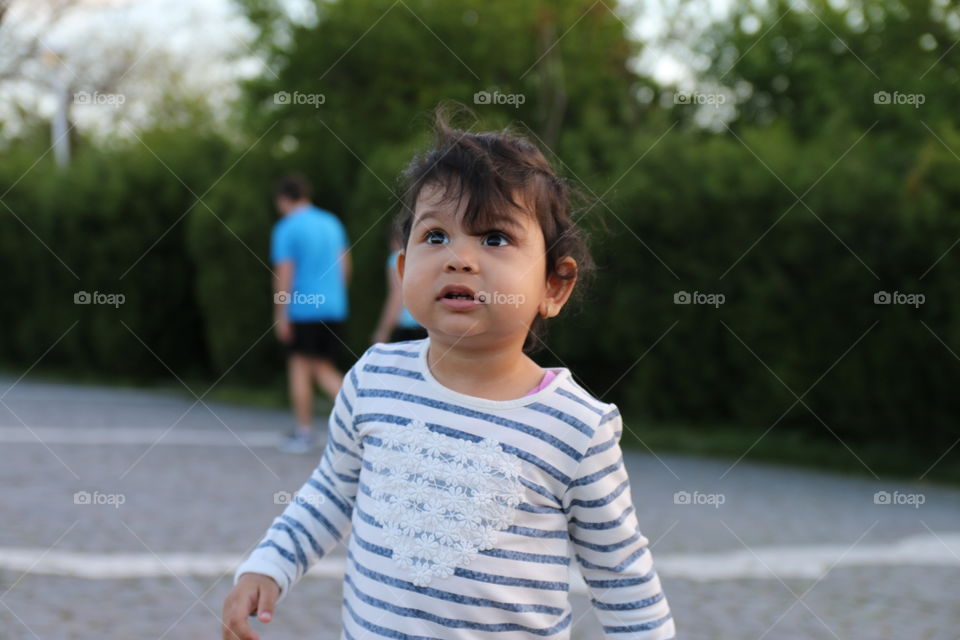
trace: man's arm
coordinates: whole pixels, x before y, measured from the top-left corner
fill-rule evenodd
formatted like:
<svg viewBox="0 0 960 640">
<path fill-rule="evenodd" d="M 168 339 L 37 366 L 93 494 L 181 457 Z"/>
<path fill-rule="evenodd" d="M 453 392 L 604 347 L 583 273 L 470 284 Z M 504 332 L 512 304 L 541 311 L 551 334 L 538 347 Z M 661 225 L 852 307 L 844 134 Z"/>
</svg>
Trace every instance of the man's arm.
<svg viewBox="0 0 960 640">
<path fill-rule="evenodd" d="M 292 260 L 285 260 L 275 265 L 274 290 L 274 313 L 275 333 L 279 341 L 285 344 L 290 343 L 293 337 L 291 324 L 287 313 L 292 294 L 292 286 L 294 265 Z"/>
<path fill-rule="evenodd" d="M 389 341 L 390 333 L 396 325 L 403 306 L 402 287 L 399 277 L 395 269 L 388 265 L 386 272 L 388 283 L 388 295 L 376 329 L 372 337 L 372 343 Z"/>
<path fill-rule="evenodd" d="M 290 259 L 275 266 L 274 289 L 274 317 L 275 321 L 280 321 L 287 318 L 287 307 L 290 301 L 293 276 L 293 263 Z M 279 294 L 286 294 L 286 296 L 278 295 Z"/>
<path fill-rule="evenodd" d="M 348 285 L 352 276 L 352 257 L 349 249 L 345 249 L 341 254 L 340 259 L 342 265 L 344 281 Z"/>
</svg>

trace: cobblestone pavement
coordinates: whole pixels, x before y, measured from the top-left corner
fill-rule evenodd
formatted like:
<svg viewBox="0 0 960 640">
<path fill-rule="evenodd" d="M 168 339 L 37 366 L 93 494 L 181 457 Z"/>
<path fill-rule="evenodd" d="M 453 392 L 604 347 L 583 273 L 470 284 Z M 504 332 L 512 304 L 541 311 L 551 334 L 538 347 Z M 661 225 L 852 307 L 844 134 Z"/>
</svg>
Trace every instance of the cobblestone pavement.
<svg viewBox="0 0 960 640">
<path fill-rule="evenodd" d="M 219 616 L 232 576 L 216 569 L 195 575 L 170 567 L 145 577 L 84 579 L 68 568 L 50 568 L 54 552 L 132 554 L 151 560 L 178 554 L 241 556 L 256 543 L 282 506 L 274 500 L 275 491 L 296 491 L 315 466 L 318 455 L 288 456 L 266 445 L 290 424 L 285 412 L 209 403 L 170 393 L 4 380 L 0 385 L 0 638 L 219 638 Z M 960 638 L 960 608 L 955 597 L 960 580 L 960 490 L 926 484 L 883 481 L 740 462 L 632 452 L 625 455 L 641 527 L 651 543 L 682 639 Z M 329 577 L 315 577 L 300 582 L 269 625 L 258 624 L 266 638 L 339 639 L 340 583 Z M 573 639 L 584 640 L 602 637 L 585 594 L 575 593 Z M 36 557 L 50 549 L 45 561 L 23 567 L 10 565 L 11 552 L 31 549 Z M 813 562 L 817 549 L 837 549 L 833 557 L 844 562 Z M 930 557 L 899 548 L 903 540 L 919 541 Z M 75 504 L 75 493 L 87 492 L 102 504 Z M 750 573 L 731 553 L 739 553 L 761 571 Z M 331 554 L 331 562 L 342 559 L 342 548 Z"/>
</svg>

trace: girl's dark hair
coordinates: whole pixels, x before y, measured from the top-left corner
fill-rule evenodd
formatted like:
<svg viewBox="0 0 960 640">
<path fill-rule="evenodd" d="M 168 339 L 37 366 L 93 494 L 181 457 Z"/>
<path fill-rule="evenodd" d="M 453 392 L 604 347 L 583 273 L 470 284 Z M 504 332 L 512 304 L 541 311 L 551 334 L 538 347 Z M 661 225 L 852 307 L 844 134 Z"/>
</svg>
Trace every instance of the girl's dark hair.
<svg viewBox="0 0 960 640">
<path fill-rule="evenodd" d="M 431 147 L 414 157 L 403 172 L 403 207 L 395 223 L 405 248 L 409 242 L 416 202 L 424 186 L 433 185 L 441 187 L 444 202 L 468 198 L 461 224 L 471 233 L 480 233 L 515 215 L 516 208 L 527 211 L 523 204 L 533 207 L 529 214 L 535 217 L 544 236 L 546 249 L 546 276 L 553 275 L 566 279 L 577 277 L 578 284 L 574 291 L 580 296 L 595 266 L 589 251 L 585 232 L 575 225 L 572 215 L 572 201 L 585 201 L 582 193 L 556 174 L 542 152 L 524 137 L 509 130 L 475 133 L 453 128 L 450 124 L 449 109 L 442 106 L 435 111 L 434 124 L 435 139 Z M 533 321 L 523 346 L 524 353 L 533 353 L 540 348 L 546 335 L 546 320 L 538 315 Z M 557 270 L 560 259 L 566 256 L 572 257 L 578 264 L 574 274 Z"/>
</svg>

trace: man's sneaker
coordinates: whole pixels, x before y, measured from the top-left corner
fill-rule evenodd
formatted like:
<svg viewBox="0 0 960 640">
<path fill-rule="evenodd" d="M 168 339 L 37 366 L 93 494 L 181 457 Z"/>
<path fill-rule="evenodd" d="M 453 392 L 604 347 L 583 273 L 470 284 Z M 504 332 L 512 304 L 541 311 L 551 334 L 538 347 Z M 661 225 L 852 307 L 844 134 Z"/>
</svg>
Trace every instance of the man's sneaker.
<svg viewBox="0 0 960 640">
<path fill-rule="evenodd" d="M 313 449 L 314 443 L 312 434 L 293 433 L 286 436 L 283 441 L 279 444 L 278 449 L 282 452 L 286 453 L 299 454 L 308 453 Z"/>
</svg>

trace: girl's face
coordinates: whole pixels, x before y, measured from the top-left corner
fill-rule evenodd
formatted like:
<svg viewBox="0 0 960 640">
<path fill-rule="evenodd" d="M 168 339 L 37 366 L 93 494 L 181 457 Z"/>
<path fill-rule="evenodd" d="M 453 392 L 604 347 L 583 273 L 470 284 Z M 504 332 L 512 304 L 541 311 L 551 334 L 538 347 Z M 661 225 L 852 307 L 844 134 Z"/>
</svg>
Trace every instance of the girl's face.
<svg viewBox="0 0 960 640">
<path fill-rule="evenodd" d="M 409 241 L 398 262 L 405 304 L 416 320 L 428 330 L 431 336 L 451 341 L 482 336 L 496 342 L 523 341 L 535 316 L 539 314 L 549 317 L 556 315 L 572 291 L 574 282 L 546 276 L 545 240 L 538 223 L 533 216 L 517 210 L 509 223 L 471 235 L 460 223 L 467 201 L 443 200 L 443 189 L 435 185 L 427 185 L 421 190 L 415 207 L 414 218 Z"/>
</svg>

